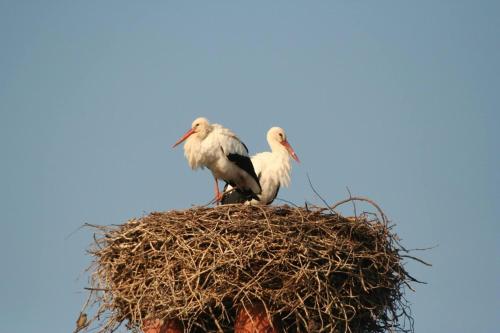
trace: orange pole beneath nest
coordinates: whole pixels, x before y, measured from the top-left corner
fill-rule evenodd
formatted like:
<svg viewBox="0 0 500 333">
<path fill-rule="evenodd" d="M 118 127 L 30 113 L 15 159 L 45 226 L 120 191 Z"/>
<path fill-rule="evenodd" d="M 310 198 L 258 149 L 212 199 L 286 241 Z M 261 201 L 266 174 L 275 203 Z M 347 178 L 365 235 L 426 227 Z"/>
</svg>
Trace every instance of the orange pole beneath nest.
<svg viewBox="0 0 500 333">
<path fill-rule="evenodd" d="M 265 308 L 263 304 L 254 304 L 250 305 L 245 308 L 241 308 L 238 313 L 235 322 L 234 333 L 278 333 L 276 322 L 273 323 L 273 321 L 268 315 Z"/>
<path fill-rule="evenodd" d="M 149 320 L 144 322 L 142 329 L 144 333 L 183 333 L 184 331 L 182 323 L 178 320 L 169 320 L 164 323 L 158 319 L 153 320 Z"/>
<path fill-rule="evenodd" d="M 235 322 L 234 333 L 278 333 L 277 325 L 276 321 L 274 321 L 269 317 L 263 304 L 255 304 L 247 305 L 246 308 L 241 308 L 238 312 Z M 158 319 L 150 320 L 145 321 L 142 329 L 144 333 L 183 333 L 184 329 L 182 323 L 178 320 L 169 320 L 164 322 Z"/>
</svg>

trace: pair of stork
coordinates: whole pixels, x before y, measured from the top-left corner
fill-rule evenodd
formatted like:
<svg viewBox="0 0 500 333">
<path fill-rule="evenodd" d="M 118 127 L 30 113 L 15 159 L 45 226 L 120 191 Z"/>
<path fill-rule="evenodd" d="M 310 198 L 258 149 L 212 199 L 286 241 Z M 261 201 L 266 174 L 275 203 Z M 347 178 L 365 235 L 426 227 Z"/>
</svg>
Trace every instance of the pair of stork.
<svg viewBox="0 0 500 333">
<path fill-rule="evenodd" d="M 253 204 L 270 204 L 276 197 L 281 186 L 288 186 L 291 172 L 290 157 L 299 162 L 298 157 L 289 143 L 284 130 L 279 127 L 272 127 L 267 133 L 267 140 L 272 152 L 262 152 L 249 158 L 247 146 L 230 130 L 218 124 L 212 124 L 206 119 L 201 117 L 194 120 L 191 127 L 173 146 L 174 147 L 185 141 L 184 148 L 184 153 L 190 167 L 194 169 L 207 167 L 212 173 L 215 180 L 215 201 L 225 204 L 249 202 Z M 226 182 L 223 193 L 219 191 L 218 179 Z"/>
</svg>

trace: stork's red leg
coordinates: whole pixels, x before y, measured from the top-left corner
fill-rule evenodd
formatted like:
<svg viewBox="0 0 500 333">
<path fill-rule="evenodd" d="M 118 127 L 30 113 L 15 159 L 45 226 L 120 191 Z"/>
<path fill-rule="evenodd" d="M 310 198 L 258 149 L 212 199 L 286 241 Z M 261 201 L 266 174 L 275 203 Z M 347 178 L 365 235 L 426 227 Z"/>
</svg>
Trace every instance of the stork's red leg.
<svg viewBox="0 0 500 333">
<path fill-rule="evenodd" d="M 217 203 L 221 202 L 222 199 L 222 195 L 219 190 L 218 184 L 218 180 L 215 176 L 214 178 L 215 182 L 215 200 Z"/>
</svg>

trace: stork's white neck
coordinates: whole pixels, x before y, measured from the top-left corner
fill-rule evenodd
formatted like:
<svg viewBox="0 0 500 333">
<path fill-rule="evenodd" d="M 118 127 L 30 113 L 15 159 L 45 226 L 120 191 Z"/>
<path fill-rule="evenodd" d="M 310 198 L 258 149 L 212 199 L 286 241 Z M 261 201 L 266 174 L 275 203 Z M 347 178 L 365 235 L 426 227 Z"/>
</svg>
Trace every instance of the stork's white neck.
<svg viewBox="0 0 500 333">
<path fill-rule="evenodd" d="M 196 169 L 203 166 L 207 164 L 207 156 L 203 153 L 202 143 L 213 130 L 213 126 L 210 124 L 205 124 L 199 127 L 197 131 L 189 137 L 187 139 L 184 146 L 184 154 L 187 159 L 189 164 L 192 169 Z"/>
<path fill-rule="evenodd" d="M 280 143 L 274 139 L 269 139 L 268 137 L 268 143 L 270 147 L 273 154 L 284 154 L 288 155 L 288 152 L 286 148 Z"/>
<path fill-rule="evenodd" d="M 286 187 L 290 184 L 291 165 L 290 156 L 288 152 L 284 147 L 279 144 L 282 148 L 271 151 L 274 156 L 276 168 L 276 173 L 280 184 Z"/>
<path fill-rule="evenodd" d="M 282 186 L 288 186 L 290 182 L 291 164 L 290 159 L 290 155 L 287 149 L 280 143 L 276 140 L 268 139 L 268 142 L 271 149 L 271 154 L 268 167 L 270 172 L 267 173 L 268 177 L 273 177 Z"/>
</svg>

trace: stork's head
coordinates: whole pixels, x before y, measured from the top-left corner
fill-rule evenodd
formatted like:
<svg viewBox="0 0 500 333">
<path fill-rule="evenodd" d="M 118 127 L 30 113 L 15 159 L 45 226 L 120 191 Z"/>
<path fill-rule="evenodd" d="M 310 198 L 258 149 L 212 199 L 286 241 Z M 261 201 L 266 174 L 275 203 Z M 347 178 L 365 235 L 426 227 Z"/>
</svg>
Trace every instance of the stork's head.
<svg viewBox="0 0 500 333">
<path fill-rule="evenodd" d="M 205 138 L 209 133 L 211 128 L 210 125 L 209 121 L 205 118 L 203 117 L 199 117 L 193 121 L 191 128 L 173 145 L 173 149 L 175 147 L 187 139 L 192 136 L 196 136 L 197 138 L 201 140 Z"/>
<path fill-rule="evenodd" d="M 267 140 L 272 149 L 286 149 L 292 158 L 299 162 L 300 162 L 298 157 L 289 143 L 288 143 L 285 131 L 279 127 L 272 127 L 267 134 Z"/>
</svg>

